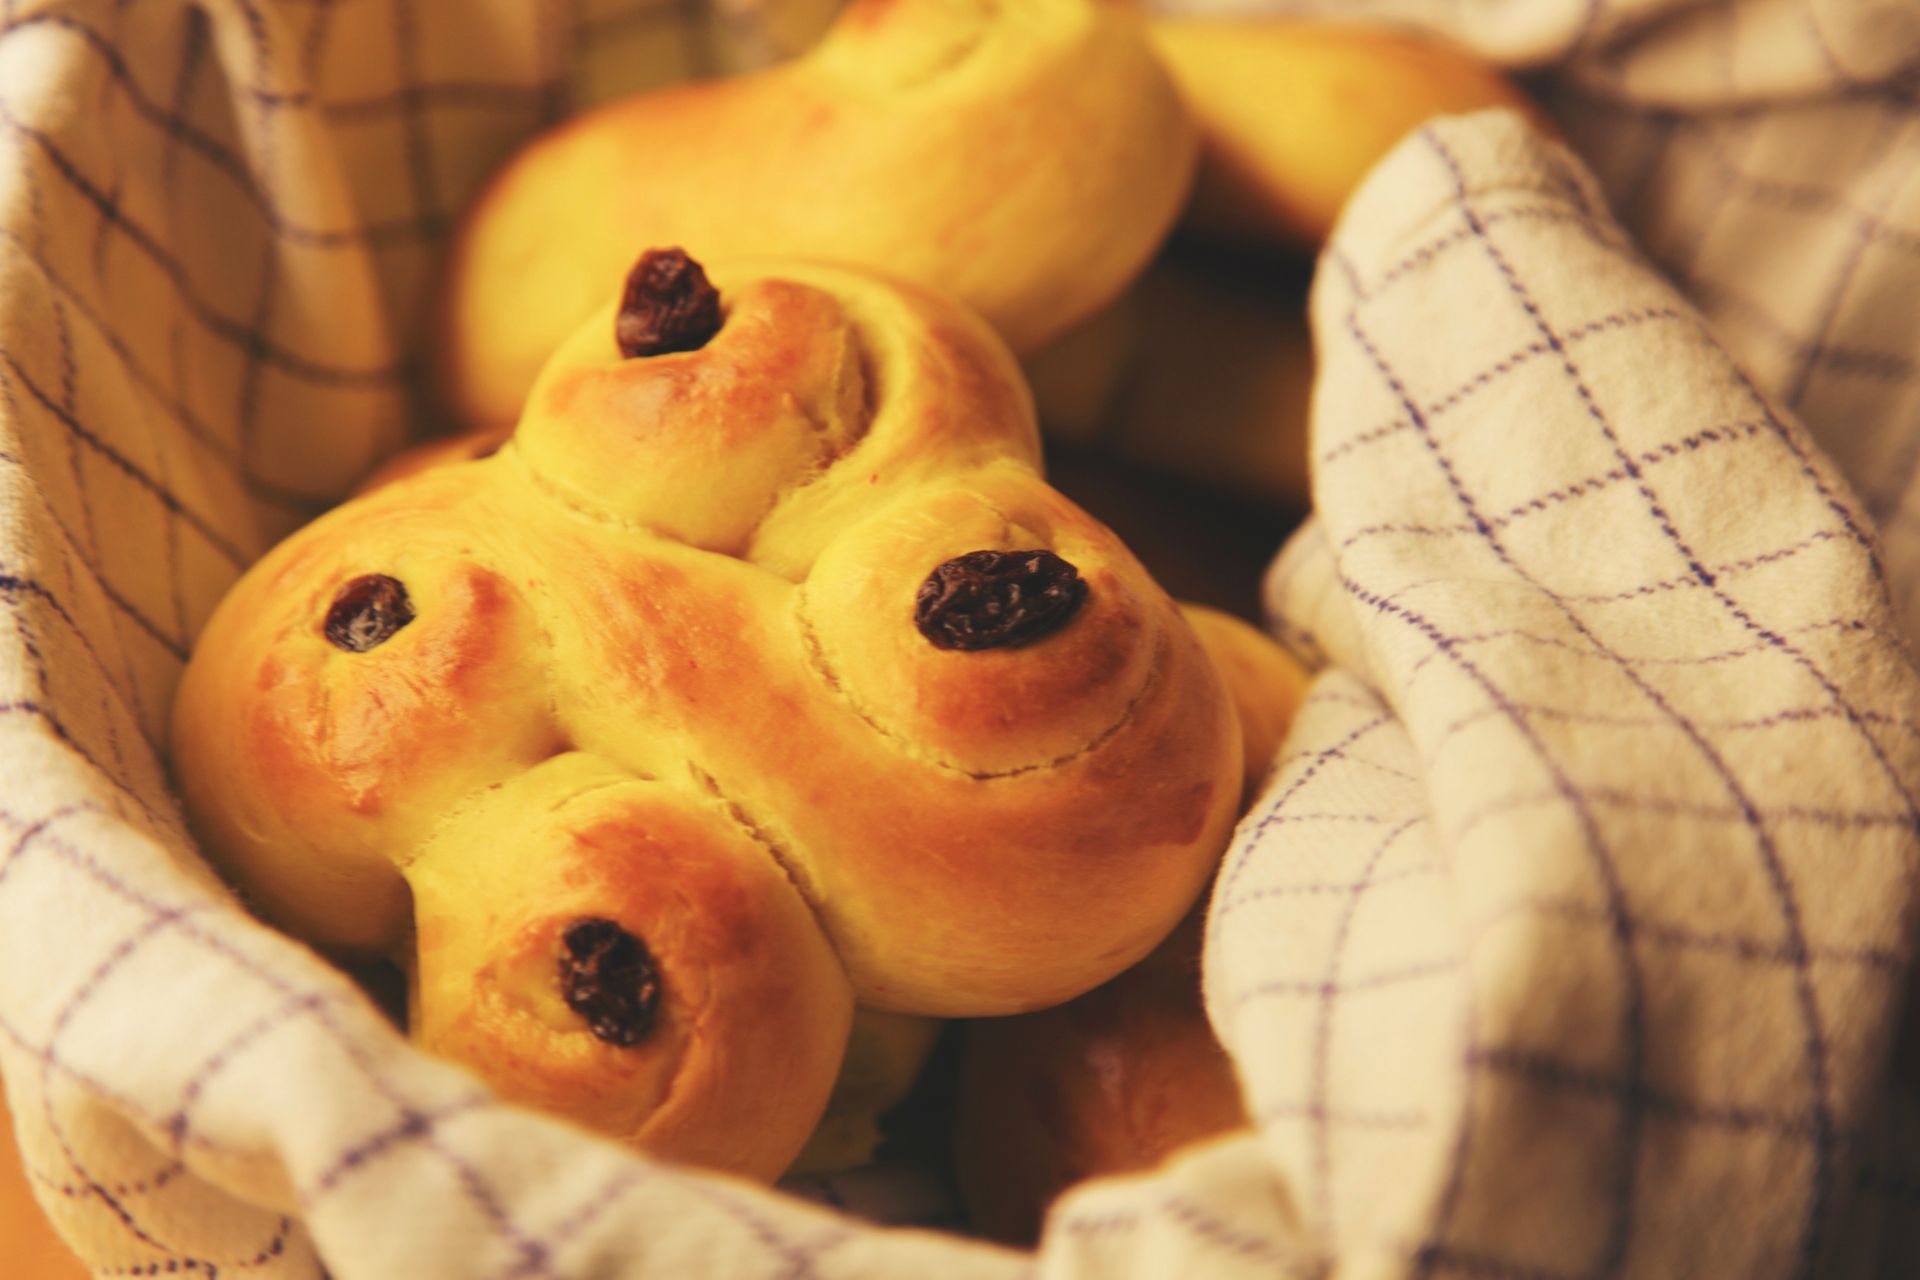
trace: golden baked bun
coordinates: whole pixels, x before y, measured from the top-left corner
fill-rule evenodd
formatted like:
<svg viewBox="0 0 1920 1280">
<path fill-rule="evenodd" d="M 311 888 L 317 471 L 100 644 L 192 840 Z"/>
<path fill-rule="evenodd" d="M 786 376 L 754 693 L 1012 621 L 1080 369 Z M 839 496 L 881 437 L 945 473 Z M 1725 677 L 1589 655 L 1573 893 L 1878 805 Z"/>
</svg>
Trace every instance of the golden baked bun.
<svg viewBox="0 0 1920 1280">
<path fill-rule="evenodd" d="M 1434 116 L 1502 106 L 1518 108 L 1545 128 L 1543 113 L 1506 76 L 1476 55 L 1438 38 L 1381 26 L 1275 17 L 1156 19 L 1151 39 L 1179 85 L 1202 134 L 1202 162 L 1184 225 L 1233 239 L 1290 248 L 1318 249 L 1358 181 L 1405 135 Z"/>
<path fill-rule="evenodd" d="M 1144 264 L 1177 216 L 1193 175 L 1194 131 L 1136 16 L 1082 0 L 854 0 L 811 54 L 763 72 L 653 91 L 579 115 L 533 141 L 492 177 L 457 229 L 446 266 L 432 355 L 441 400 L 468 427 L 513 422 L 541 363 L 604 299 L 607 287 L 647 245 L 678 244 L 702 260 L 758 254 L 827 259 L 870 267 L 954 296 L 981 313 L 1016 350 L 1037 346 L 1098 309 Z"/>
<path fill-rule="evenodd" d="M 1197 913 L 1146 960 L 1098 989 L 1055 1008 L 1016 1017 L 978 1020 L 966 1025 L 954 1133 L 956 1176 L 973 1228 L 982 1235 L 1013 1245 L 1034 1244 L 1049 1206 L 1059 1194 L 1087 1178 L 1146 1171 L 1187 1145 L 1242 1128 L 1249 1122 L 1231 1061 L 1213 1033 L 1201 1006 L 1199 967 L 1200 918 Z"/>
<path fill-rule="evenodd" d="M 719 300 L 684 254 L 646 254 L 623 296 L 554 355 L 513 438 L 491 455 L 415 470 L 330 512 L 264 556 L 214 612 L 180 685 L 172 728 L 174 766 L 192 819 L 209 852 L 267 918 L 336 951 L 384 952 L 417 971 L 414 1029 L 500 1086 L 660 1150 L 761 1174 L 792 1157 L 819 1116 L 844 1046 L 850 1000 L 901 1013 L 968 1015 L 1042 1008 L 1097 985 L 1154 948 L 1204 887 L 1226 839 L 1240 792 L 1240 728 L 1218 673 L 1173 604 L 1111 533 L 1047 486 L 1037 470 L 1037 430 L 1013 358 L 981 320 L 952 302 L 848 269 L 795 263 L 716 270 Z M 604 944 L 631 958 L 631 937 L 656 971 L 655 1033 L 615 1054 L 559 983 L 584 920 L 608 921 Z M 784 1139 L 733 1147 L 736 1121 L 705 1101 L 725 1088 L 792 1102 Z M 676 1120 L 648 1109 L 675 1070 Z"/>
<path fill-rule="evenodd" d="M 1242 730 L 1244 770 L 1243 798 L 1250 802 L 1271 768 L 1294 717 L 1306 695 L 1312 677 L 1305 667 L 1265 634 L 1236 616 L 1204 605 L 1182 603 L 1182 611 L 1209 654 L 1229 690 Z"/>
</svg>

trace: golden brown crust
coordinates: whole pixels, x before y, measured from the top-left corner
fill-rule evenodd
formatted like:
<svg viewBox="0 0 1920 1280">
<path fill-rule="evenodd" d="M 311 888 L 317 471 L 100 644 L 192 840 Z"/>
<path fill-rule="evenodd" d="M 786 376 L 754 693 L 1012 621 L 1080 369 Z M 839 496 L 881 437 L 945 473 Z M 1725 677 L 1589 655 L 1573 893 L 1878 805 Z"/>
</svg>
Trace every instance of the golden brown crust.
<svg viewBox="0 0 1920 1280">
<path fill-rule="evenodd" d="M 467 496 L 456 469 L 444 468 L 392 486 L 309 525 L 258 563 L 223 601 L 204 630 L 176 697 L 172 736 L 174 770 L 210 853 L 268 915 L 317 943 L 354 950 L 388 950 L 404 936 L 406 902 L 392 864 L 400 853 L 429 834 L 447 808 L 476 790 L 515 775 L 554 751 L 561 738 L 551 716 L 545 644 L 522 587 L 505 576 L 484 542 L 492 518 L 469 507 L 464 519 L 453 514 Z M 377 571 L 404 581 L 419 617 L 373 654 L 346 653 L 328 641 L 323 627 L 332 597 L 351 579 Z"/>
<path fill-rule="evenodd" d="M 1112 535 L 1039 479 L 1033 417 L 1010 356 L 977 319 L 928 295 L 838 268 L 720 268 L 727 323 L 701 350 L 623 360 L 599 327 L 556 357 L 522 431 L 491 457 L 424 467 L 336 510 L 270 553 L 219 608 L 191 662 L 174 722 L 174 756 L 198 831 L 264 913 L 319 942 L 409 956 L 409 887 L 417 937 L 420 1034 L 503 1088 L 664 1153 L 765 1175 L 793 1153 L 817 1117 L 844 1041 L 848 1001 L 922 1014 L 1010 1012 L 1057 1002 L 1102 981 L 1150 950 L 1200 892 L 1222 848 L 1239 797 L 1240 730 L 1216 671 L 1176 609 Z M 1059 626 L 1018 647 L 967 652 L 935 648 L 914 618 L 917 584 L 946 558 L 975 549 L 1046 550 L 1075 563 L 1089 595 Z M 592 910 L 658 947 L 669 996 L 652 1065 L 595 1046 L 588 1015 L 556 999 L 546 973 L 565 922 Z M 354 630 L 329 621 L 368 574 L 389 578 L 381 616 Z M 680 451 L 701 458 L 716 438 L 728 443 L 717 461 L 674 472 Z M 705 478 L 738 453 L 759 457 L 742 477 Z"/>
<path fill-rule="evenodd" d="M 1132 15 L 1084 0 L 1024 0 L 1020 3 L 855 3 L 813 54 L 782 67 L 722 81 L 674 86 L 590 111 L 539 137 L 494 176 L 457 229 L 446 265 L 435 336 L 436 382 L 453 416 L 471 426 L 511 421 L 543 360 L 607 294 L 607 283 L 649 245 L 680 245 L 702 260 L 766 254 L 863 264 L 954 296 L 981 312 L 1017 350 L 1038 346 L 1107 303 L 1145 263 L 1176 217 L 1192 176 L 1196 144 L 1179 99 Z"/>
<path fill-rule="evenodd" d="M 815 607 L 813 590 L 833 586 L 835 546 L 800 588 L 737 561 L 717 559 L 661 542 L 620 546 L 569 528 L 554 553 L 593 609 L 555 620 L 560 712 L 576 742 L 662 773 L 692 761 L 791 862 L 850 969 L 862 1000 L 880 1007 L 949 1016 L 1037 1007 L 1074 995 L 1146 952 L 1200 891 L 1232 819 L 1239 793 L 1239 729 L 1212 666 L 1170 603 L 1107 536 L 1114 569 L 1095 580 L 1100 599 L 1059 633 L 1026 649 L 960 655 L 933 650 L 911 625 L 912 571 L 894 577 L 906 589 Z M 943 724 L 930 723 L 916 671 L 977 658 L 1022 702 L 1003 697 L 983 673 L 980 698 Z M 824 619 L 837 635 L 869 634 L 858 653 L 870 676 L 850 689 L 812 653 L 811 619 Z M 1116 687 L 1089 686 L 1074 668 L 1087 650 L 1131 642 Z M 911 564 L 921 574 L 944 557 L 941 546 Z M 1048 671 L 1071 673 L 1048 688 Z"/>
<path fill-rule="evenodd" d="M 630 776 L 624 768 L 580 755 L 562 755 L 489 794 L 440 831 L 408 869 L 419 924 L 414 1032 L 427 1047 L 469 1065 L 505 1096 L 553 1111 L 649 1150 L 765 1179 L 778 1176 L 801 1149 L 831 1090 L 848 1034 L 852 993 L 829 946 L 784 874 L 715 802 Z M 650 1018 L 631 1044 L 603 1038 L 567 1001 L 561 977 L 567 931 L 586 921 L 608 921 L 641 943 L 658 982 Z"/>
<path fill-rule="evenodd" d="M 1538 126 L 1550 128 L 1539 108 L 1494 65 L 1439 37 L 1377 23 L 1283 17 L 1171 17 L 1156 19 L 1151 28 L 1154 45 L 1178 84 L 1201 135 L 1201 165 L 1183 224 L 1198 231 L 1258 245 L 1314 251 L 1325 242 L 1347 198 L 1366 174 L 1401 138 L 1432 117 L 1494 107 L 1517 108 Z"/>
<path fill-rule="evenodd" d="M 1233 1066 L 1204 1015 L 1199 990 L 1199 918 L 1197 914 L 1141 964 L 1084 996 L 1048 1010 L 1013 1018 L 980 1020 L 967 1025 L 955 1126 L 956 1172 L 972 1226 L 987 1237 L 1020 1246 L 1035 1243 L 1048 1207 L 1059 1194 L 1082 1180 L 1148 1170 L 1185 1146 L 1232 1131 L 1249 1123 Z"/>
<path fill-rule="evenodd" d="M 854 332 L 829 296 L 790 282 L 764 280 L 729 294 L 727 324 L 704 350 L 625 360 L 614 347 L 612 320 L 590 326 L 549 363 L 516 433 L 522 456 L 541 477 L 580 504 L 590 504 L 616 518 L 646 523 L 669 537 L 711 550 L 738 555 L 784 490 L 828 466 L 864 433 L 862 358 Z"/>
<path fill-rule="evenodd" d="M 833 545 L 811 574 L 797 606 L 819 674 L 882 734 L 899 742 L 900 749 L 945 769 L 984 778 L 1041 768 L 1080 753 L 1122 724 L 1162 668 L 1166 611 L 1157 589 L 1112 535 L 1048 488 L 1031 470 L 1011 464 L 962 474 L 888 506 Z M 1076 570 L 1087 594 L 1059 633 L 1027 645 L 970 651 L 938 647 L 908 621 L 900 602 L 913 600 L 934 567 L 977 550 L 1051 549 Z"/>
</svg>

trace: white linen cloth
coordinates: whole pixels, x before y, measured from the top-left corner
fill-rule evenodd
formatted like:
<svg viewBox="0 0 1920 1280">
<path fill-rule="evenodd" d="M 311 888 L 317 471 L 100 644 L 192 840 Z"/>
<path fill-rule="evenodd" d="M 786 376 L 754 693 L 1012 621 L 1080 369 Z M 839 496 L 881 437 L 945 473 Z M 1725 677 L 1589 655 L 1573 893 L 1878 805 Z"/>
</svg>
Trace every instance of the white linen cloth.
<svg viewBox="0 0 1920 1280">
<path fill-rule="evenodd" d="M 781 51 L 783 11 L 588 0 L 566 7 L 469 0 L 9 0 L 0 11 L 0 1071 L 43 1202 L 97 1274 L 290 1277 L 1269 1276 L 1560 1278 L 1915 1275 L 1920 1143 L 1891 1058 L 1913 938 L 1920 751 L 1908 602 L 1920 581 L 1920 181 L 1920 10 L 1895 0 L 1400 0 L 1326 7 L 1433 27 L 1541 76 L 1577 159 L 1498 112 L 1432 124 L 1381 164 L 1345 216 L 1316 280 L 1315 519 L 1276 562 L 1270 593 L 1277 633 L 1327 665 L 1223 871 L 1208 923 L 1207 1004 L 1246 1085 L 1255 1131 L 1201 1148 L 1154 1175 L 1093 1185 L 1063 1201 L 1034 1257 L 924 1231 L 876 1228 L 777 1193 L 654 1163 L 493 1100 L 460 1072 L 409 1049 L 345 979 L 245 915 L 197 858 L 169 794 L 161 752 L 168 696 L 197 627 L 239 568 L 401 439 L 427 275 L 450 216 L 490 162 L 569 101 Z"/>
</svg>

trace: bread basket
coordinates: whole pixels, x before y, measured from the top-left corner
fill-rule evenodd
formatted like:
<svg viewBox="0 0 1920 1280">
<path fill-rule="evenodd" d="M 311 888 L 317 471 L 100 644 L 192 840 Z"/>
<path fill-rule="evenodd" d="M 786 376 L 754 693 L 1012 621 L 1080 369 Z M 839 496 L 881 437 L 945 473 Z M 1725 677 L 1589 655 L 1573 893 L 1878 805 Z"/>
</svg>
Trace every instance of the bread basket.
<svg viewBox="0 0 1920 1280">
<path fill-rule="evenodd" d="M 1236 1062 L 1254 1125 L 1140 1177 L 1087 1186 L 1056 1209 L 1036 1257 L 872 1219 L 929 1221 L 914 1190 L 846 1210 L 652 1162 L 492 1098 L 467 1075 L 412 1050 L 350 980 L 250 918 L 192 847 L 161 757 L 170 694 L 196 630 L 238 570 L 403 442 L 416 422 L 422 307 L 451 216 L 514 142 L 575 106 L 649 83 L 755 65 L 802 47 L 826 17 L 823 4 L 471 0 L 22 0 L 0 13 L 0 818 L 0 1071 L 42 1206 L 99 1276 L 903 1276 L 1894 1276 L 1920 1269 L 1915 1126 L 1894 1047 L 1905 1003 L 1920 839 L 1920 686 L 1911 663 L 1920 244 L 1920 22 L 1893 0 L 1367 5 L 1364 16 L 1432 27 L 1540 78 L 1566 146 L 1503 112 L 1437 121 L 1404 141 L 1350 204 L 1315 276 L 1314 515 L 1268 576 L 1272 629 L 1323 673 L 1223 866 L 1207 923 L 1207 1010 Z"/>
</svg>

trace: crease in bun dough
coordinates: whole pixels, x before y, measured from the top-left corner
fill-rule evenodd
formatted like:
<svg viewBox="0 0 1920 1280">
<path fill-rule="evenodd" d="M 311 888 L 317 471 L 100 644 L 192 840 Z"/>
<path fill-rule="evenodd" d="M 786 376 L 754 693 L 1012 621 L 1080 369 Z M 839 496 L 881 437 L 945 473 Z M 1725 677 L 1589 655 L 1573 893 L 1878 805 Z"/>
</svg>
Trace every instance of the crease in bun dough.
<svg viewBox="0 0 1920 1280">
<path fill-rule="evenodd" d="M 490 178 L 456 230 L 445 266 L 431 351 L 441 400 L 455 419 L 472 428 L 513 421 L 542 362 L 604 298 L 606 282 L 628 266 L 637 245 L 680 244 L 702 261 L 762 254 L 825 259 L 874 268 L 951 295 L 981 313 L 1018 352 L 1036 348 L 1100 309 L 1144 266 L 1178 216 L 1197 164 L 1197 136 L 1136 15 L 1086 0 L 854 0 L 808 56 L 758 73 L 663 88 L 584 112 L 536 138 Z"/>
<path fill-rule="evenodd" d="M 437 465 L 406 466 L 286 540 L 243 577 L 210 620 L 181 683 L 172 729 L 175 771 L 203 844 L 264 915 L 327 949 L 388 954 L 414 972 L 414 1033 L 502 1090 L 663 1153 L 770 1177 L 801 1148 L 833 1085 L 853 1004 L 936 1017 L 1005 1013 L 1051 1005 L 1101 982 L 1151 950 L 1203 889 L 1225 842 L 1241 787 L 1240 727 L 1218 674 L 1176 608 L 1114 536 L 1041 479 L 1031 404 L 1009 351 L 976 315 L 936 295 L 844 267 L 748 261 L 714 269 L 720 304 L 690 350 L 673 346 L 687 298 L 663 292 L 652 315 L 606 307 L 553 356 L 515 433 L 496 449 L 438 450 Z"/>
</svg>

